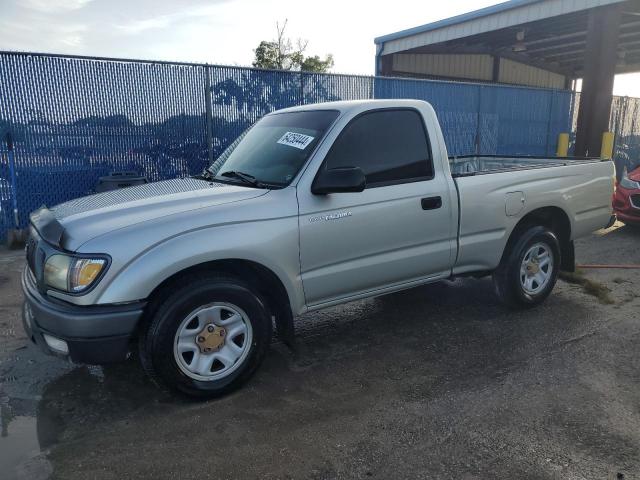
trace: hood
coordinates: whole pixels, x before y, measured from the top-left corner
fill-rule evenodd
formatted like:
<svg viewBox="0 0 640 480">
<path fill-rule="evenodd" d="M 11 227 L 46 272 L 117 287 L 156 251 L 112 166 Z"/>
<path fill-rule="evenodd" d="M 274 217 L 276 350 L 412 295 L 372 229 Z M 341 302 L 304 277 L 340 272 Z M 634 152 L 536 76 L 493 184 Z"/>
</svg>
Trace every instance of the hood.
<svg viewBox="0 0 640 480">
<path fill-rule="evenodd" d="M 191 178 L 183 178 L 164 181 L 105 192 L 69 201 L 52 208 L 51 213 L 62 227 L 63 231 L 61 242 L 63 248 L 73 251 L 87 241 L 101 235 L 124 227 L 170 215 L 182 213 L 192 210 L 246 200 L 266 194 L 268 190 L 258 189 L 212 182 Z"/>
<path fill-rule="evenodd" d="M 638 167 L 627 175 L 629 179 L 633 181 L 640 182 L 640 167 Z"/>
</svg>

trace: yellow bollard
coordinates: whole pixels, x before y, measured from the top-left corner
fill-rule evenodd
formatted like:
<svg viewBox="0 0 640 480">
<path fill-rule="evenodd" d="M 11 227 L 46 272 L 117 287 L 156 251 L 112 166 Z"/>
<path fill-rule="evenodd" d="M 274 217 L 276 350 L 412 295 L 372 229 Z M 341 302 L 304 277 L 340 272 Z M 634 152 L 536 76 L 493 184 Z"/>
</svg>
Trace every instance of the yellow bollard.
<svg viewBox="0 0 640 480">
<path fill-rule="evenodd" d="M 569 148 L 569 133 L 560 133 L 558 138 L 557 153 L 557 157 L 567 157 Z"/>
<path fill-rule="evenodd" d="M 613 159 L 614 139 L 614 132 L 603 132 L 602 143 L 600 158 L 605 159 Z"/>
</svg>

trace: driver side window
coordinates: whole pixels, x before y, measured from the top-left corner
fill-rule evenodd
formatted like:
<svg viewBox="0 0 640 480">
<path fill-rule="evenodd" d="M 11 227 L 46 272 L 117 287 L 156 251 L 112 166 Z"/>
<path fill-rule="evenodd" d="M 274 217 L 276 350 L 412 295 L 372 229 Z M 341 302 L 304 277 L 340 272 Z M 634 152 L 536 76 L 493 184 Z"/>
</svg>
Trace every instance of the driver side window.
<svg viewBox="0 0 640 480">
<path fill-rule="evenodd" d="M 431 179 L 433 175 L 433 168 L 428 139 L 420 113 L 412 109 L 390 109 L 370 112 L 358 116 L 348 124 L 332 146 L 325 160 L 325 168 L 330 169 L 342 167 L 360 167 L 365 174 L 368 188 Z"/>
</svg>

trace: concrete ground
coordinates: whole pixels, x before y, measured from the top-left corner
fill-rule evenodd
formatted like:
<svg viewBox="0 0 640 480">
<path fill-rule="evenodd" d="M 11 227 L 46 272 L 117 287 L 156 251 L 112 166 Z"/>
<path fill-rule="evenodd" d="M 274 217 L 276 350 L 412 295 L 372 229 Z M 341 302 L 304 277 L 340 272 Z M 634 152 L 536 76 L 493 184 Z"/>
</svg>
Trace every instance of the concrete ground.
<svg viewBox="0 0 640 480">
<path fill-rule="evenodd" d="M 198 403 L 160 394 L 143 376 L 137 362 L 107 368 L 76 366 L 42 354 L 26 340 L 20 325 L 19 274 L 23 264 L 23 252 L 0 252 L 0 478 L 120 479 L 125 478 L 283 478 L 336 479 L 340 478 L 573 479 L 640 479 L 640 270 L 587 270 L 575 281 L 588 284 L 560 282 L 545 305 L 525 312 L 510 312 L 496 302 L 490 280 L 461 280 L 432 285 L 311 314 L 298 319 L 298 350 L 294 353 L 276 343 L 255 378 L 238 392 L 217 401 Z M 640 231 L 620 225 L 577 242 L 578 263 L 640 263 Z"/>
</svg>

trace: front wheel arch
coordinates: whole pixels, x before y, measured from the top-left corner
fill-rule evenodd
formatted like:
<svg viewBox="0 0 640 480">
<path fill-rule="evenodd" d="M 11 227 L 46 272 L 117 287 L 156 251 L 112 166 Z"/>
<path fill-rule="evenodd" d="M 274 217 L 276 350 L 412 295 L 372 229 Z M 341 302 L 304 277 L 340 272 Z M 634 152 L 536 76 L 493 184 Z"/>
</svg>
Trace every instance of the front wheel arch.
<svg viewBox="0 0 640 480">
<path fill-rule="evenodd" d="M 163 390 L 172 390 L 197 398 L 212 398 L 231 392 L 247 381 L 262 363 L 271 342 L 272 326 L 269 309 L 261 295 L 242 279 L 217 272 L 199 271 L 182 278 L 183 282 L 179 284 L 172 284 L 173 289 L 161 291 L 164 295 L 151 301 L 147 320 L 138 339 L 140 361 L 148 376 Z M 236 347 L 245 348 L 244 352 L 234 358 L 228 355 L 229 340 L 234 343 L 233 325 L 237 323 L 233 318 L 239 315 L 244 324 L 250 322 L 250 335 L 247 340 L 247 330 L 237 332 L 243 339 Z M 188 352 L 177 349 L 182 342 L 192 343 L 190 359 L 183 357 Z M 201 317 L 200 312 L 216 310 L 219 315 Z M 188 320 L 186 336 L 182 338 L 182 325 Z M 218 369 L 214 363 L 217 359 L 228 371 Z M 226 338 L 221 343 L 218 339 L 218 329 L 223 332 L 220 336 Z M 189 366 L 188 371 L 183 368 L 185 361 Z M 224 311 L 233 315 L 223 316 Z"/>
<path fill-rule="evenodd" d="M 288 293 L 284 285 L 277 275 L 270 269 L 256 262 L 242 259 L 227 259 L 207 262 L 191 266 L 172 275 L 156 286 L 149 297 L 149 302 L 146 312 L 152 312 L 154 308 L 154 300 L 163 298 L 165 292 L 180 284 L 183 279 L 199 273 L 218 273 L 230 275 L 240 278 L 249 284 L 259 292 L 268 304 L 269 309 L 274 318 L 278 338 L 290 346 L 293 344 L 295 334 L 292 309 Z M 145 328 L 146 317 L 139 327 L 139 331 Z"/>
</svg>

